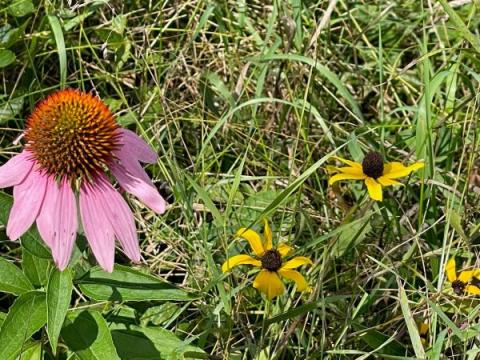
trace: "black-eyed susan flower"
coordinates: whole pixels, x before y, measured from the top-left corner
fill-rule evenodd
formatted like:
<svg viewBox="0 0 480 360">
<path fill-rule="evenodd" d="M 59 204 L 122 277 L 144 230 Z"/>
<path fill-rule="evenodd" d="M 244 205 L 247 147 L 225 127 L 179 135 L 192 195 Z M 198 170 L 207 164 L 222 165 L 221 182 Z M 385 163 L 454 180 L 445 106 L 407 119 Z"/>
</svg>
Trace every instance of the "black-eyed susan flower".
<svg viewBox="0 0 480 360">
<path fill-rule="evenodd" d="M 279 276 L 296 282 L 296 291 L 309 291 L 310 289 L 307 282 L 303 276 L 295 269 L 303 265 L 313 265 L 312 261 L 308 257 L 298 256 L 284 262 L 284 258 L 292 251 L 291 247 L 285 244 L 279 244 L 278 248 L 273 248 L 272 239 L 272 233 L 267 220 L 264 223 L 264 237 L 263 241 L 258 233 L 250 229 L 242 228 L 237 231 L 236 235 L 248 241 L 251 248 L 254 253 L 253 257 L 249 255 L 245 254 L 236 255 L 226 260 L 222 266 L 222 272 L 226 272 L 238 265 L 252 265 L 261 269 L 254 280 L 253 287 L 266 295 L 269 300 L 284 293 L 284 286 Z"/>
<path fill-rule="evenodd" d="M 402 185 L 401 183 L 394 180 L 395 179 L 407 176 L 412 172 L 424 167 L 424 162 L 417 162 L 409 166 L 405 166 L 399 162 L 391 162 L 385 163 L 381 154 L 377 152 L 371 152 L 366 155 L 361 163 L 355 162 L 338 157 L 334 157 L 349 166 L 343 167 L 328 166 L 328 170 L 332 173 L 338 173 L 329 179 L 329 186 L 338 181 L 345 180 L 364 180 L 371 198 L 377 201 L 382 201 L 383 197 L 382 186 Z"/>
<path fill-rule="evenodd" d="M 453 257 L 447 262 L 445 270 L 448 281 L 450 282 L 453 290 L 457 295 L 461 295 L 465 292 L 471 294 L 480 295 L 480 288 L 474 283 L 475 281 L 480 282 L 480 269 L 461 271 L 457 278 L 456 267 L 456 263 Z"/>
</svg>

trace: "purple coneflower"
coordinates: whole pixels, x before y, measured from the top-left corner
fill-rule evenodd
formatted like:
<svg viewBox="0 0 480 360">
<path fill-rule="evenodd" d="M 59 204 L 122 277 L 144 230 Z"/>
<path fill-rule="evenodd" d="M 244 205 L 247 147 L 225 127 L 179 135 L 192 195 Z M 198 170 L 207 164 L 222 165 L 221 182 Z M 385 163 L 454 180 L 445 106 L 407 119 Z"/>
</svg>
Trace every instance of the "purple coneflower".
<svg viewBox="0 0 480 360">
<path fill-rule="evenodd" d="M 123 197 L 111 184 L 106 174 L 107 170 L 115 177 L 122 188 L 132 194 L 158 214 L 165 212 L 165 202 L 139 163 L 156 163 L 157 155 L 144 141 L 131 131 L 119 127 L 107 106 L 98 97 L 76 90 L 68 89 L 53 93 L 37 105 L 28 119 L 25 134 L 26 144 L 24 150 L 0 167 L 0 188 L 14 186 L 13 193 L 14 200 L 7 224 L 7 235 L 12 240 L 18 239 L 36 222 L 41 237 L 51 250 L 54 261 L 61 271 L 68 265 L 79 225 L 77 211 L 79 209 L 84 232 L 95 257 L 102 268 L 109 272 L 113 271 L 115 239 L 119 241 L 126 255 L 134 262 L 140 261 L 140 252 L 133 214 Z"/>
</svg>

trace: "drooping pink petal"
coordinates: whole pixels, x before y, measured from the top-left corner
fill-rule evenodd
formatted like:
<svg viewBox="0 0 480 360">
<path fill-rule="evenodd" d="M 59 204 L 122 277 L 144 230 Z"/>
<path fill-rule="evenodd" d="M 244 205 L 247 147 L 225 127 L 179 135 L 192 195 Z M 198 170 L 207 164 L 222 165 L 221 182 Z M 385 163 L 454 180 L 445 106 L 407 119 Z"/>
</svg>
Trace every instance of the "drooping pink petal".
<svg viewBox="0 0 480 360">
<path fill-rule="evenodd" d="M 139 160 L 146 163 L 155 163 L 158 157 L 156 153 L 146 142 L 133 132 L 127 129 L 123 129 L 118 130 L 122 133 L 122 141 L 123 145 L 121 149 L 122 150 Z"/>
<path fill-rule="evenodd" d="M 13 193 L 14 201 L 10 213 L 6 231 L 8 237 L 12 240 L 16 240 L 26 232 L 37 218 L 45 196 L 47 180 L 49 176 L 34 168 L 22 182 L 14 187 Z"/>
<path fill-rule="evenodd" d="M 17 185 L 21 183 L 29 173 L 31 170 L 33 165 L 33 161 L 29 158 L 31 154 L 27 151 L 24 151 L 19 154 L 13 157 L 2 166 L 0 168 L 0 188 L 3 188 Z"/>
<path fill-rule="evenodd" d="M 140 252 L 136 230 L 134 219 L 133 215 L 128 205 L 119 192 L 115 190 L 105 177 L 99 177 L 98 184 L 103 190 L 104 201 L 102 203 L 106 216 L 112 227 L 116 237 L 122 246 L 125 253 L 132 261 L 139 262 L 140 260 Z"/>
<path fill-rule="evenodd" d="M 59 190 L 54 177 L 48 177 L 46 185 L 46 191 L 44 200 L 36 221 L 37 227 L 41 237 L 51 250 L 53 248 L 55 243 L 54 220 L 55 213 L 55 209 L 58 199 Z"/>
<path fill-rule="evenodd" d="M 85 234 L 94 255 L 99 264 L 105 271 L 109 272 L 113 271 L 115 245 L 114 244 L 114 231 L 104 210 L 103 203 L 106 201 L 105 196 L 105 189 L 96 180 L 91 184 L 84 180 L 80 188 L 79 205 L 82 222 Z"/>
<path fill-rule="evenodd" d="M 37 220 L 37 226 L 43 239 L 51 249 L 54 260 L 58 268 L 62 270 L 66 268 L 69 262 L 75 240 L 78 225 L 77 220 L 77 208 L 75 195 L 68 181 L 65 178 L 59 185 L 54 178 L 50 178 L 47 184 L 47 188 L 45 198 Z"/>
<path fill-rule="evenodd" d="M 162 215 L 166 209 L 166 202 L 155 187 L 150 180 L 145 181 L 143 177 L 139 175 L 137 169 L 134 167 L 125 168 L 124 164 L 111 163 L 110 166 L 110 170 L 124 189 L 135 196 L 147 206 L 155 212 Z"/>
</svg>

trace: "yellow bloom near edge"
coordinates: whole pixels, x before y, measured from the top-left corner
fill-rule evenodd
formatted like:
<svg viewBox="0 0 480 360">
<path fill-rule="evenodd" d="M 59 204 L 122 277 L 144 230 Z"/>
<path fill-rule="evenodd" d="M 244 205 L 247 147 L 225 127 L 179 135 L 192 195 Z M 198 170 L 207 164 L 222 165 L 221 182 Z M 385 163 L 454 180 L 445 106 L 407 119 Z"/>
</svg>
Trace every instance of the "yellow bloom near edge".
<svg viewBox="0 0 480 360">
<path fill-rule="evenodd" d="M 371 152 L 366 155 L 361 163 L 352 161 L 338 157 L 333 157 L 349 166 L 341 167 L 328 166 L 328 171 L 335 174 L 329 180 L 329 185 L 333 185 L 335 182 L 345 180 L 364 180 L 370 197 L 374 200 L 379 201 L 383 201 L 383 194 L 382 187 L 399 185 L 403 184 L 394 179 L 407 176 L 412 172 L 424 167 L 424 162 L 417 162 L 409 166 L 405 166 L 399 162 L 389 162 L 385 163 L 381 154 L 377 152 Z"/>
<path fill-rule="evenodd" d="M 259 234 L 250 229 L 242 228 L 237 231 L 237 236 L 247 240 L 255 255 L 255 257 L 245 254 L 236 255 L 229 258 L 222 264 L 222 272 L 226 272 L 238 265 L 252 265 L 261 269 L 253 281 L 253 287 L 266 295 L 269 300 L 284 293 L 284 286 L 281 277 L 295 282 L 297 291 L 309 291 L 311 290 L 302 274 L 295 270 L 297 268 L 303 265 L 314 265 L 309 258 L 300 256 L 287 261 L 282 260 L 291 252 L 292 248 L 285 244 L 279 244 L 278 248 L 273 248 L 272 239 L 272 232 L 266 219 L 264 222 L 264 239 L 263 242 Z"/>
</svg>

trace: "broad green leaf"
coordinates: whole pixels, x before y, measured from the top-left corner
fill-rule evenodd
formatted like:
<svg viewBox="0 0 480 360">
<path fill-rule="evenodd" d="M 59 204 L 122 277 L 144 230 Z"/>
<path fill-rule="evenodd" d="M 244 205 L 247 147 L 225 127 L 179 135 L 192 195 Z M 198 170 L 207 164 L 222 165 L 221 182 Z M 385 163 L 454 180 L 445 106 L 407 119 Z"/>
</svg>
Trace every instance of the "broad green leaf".
<svg viewBox="0 0 480 360">
<path fill-rule="evenodd" d="M 112 330 L 112 337 L 119 355 L 122 360 L 135 360 L 182 359 L 188 356 L 188 358 L 205 358 L 205 354 L 202 349 L 188 344 L 180 339 L 173 333 L 160 327 L 150 327 L 144 328 L 137 326 L 130 326 L 128 330 Z"/>
<path fill-rule="evenodd" d="M 29 14 L 34 12 L 35 8 L 31 0 L 13 0 L 13 1 L 8 8 L 8 12 L 13 16 L 17 17 L 21 17 Z"/>
<path fill-rule="evenodd" d="M 33 255 L 27 251 L 23 251 L 22 258 L 22 265 L 23 271 L 33 285 L 38 287 L 47 285 L 48 280 L 48 276 L 51 269 L 51 262 L 47 260 Z"/>
<path fill-rule="evenodd" d="M 125 301 L 163 300 L 184 301 L 194 300 L 193 296 L 182 290 L 153 276 L 142 273 L 126 266 L 116 265 L 112 273 L 108 273 L 104 271 L 99 267 L 94 267 L 84 276 L 77 281 L 80 286 L 81 291 L 87 296 L 96 300 Z"/>
<path fill-rule="evenodd" d="M 48 282 L 46 299 L 47 301 L 47 332 L 53 352 L 56 354 L 58 339 L 66 315 L 69 307 L 73 286 L 71 273 L 69 269 L 62 271 L 53 268 Z"/>
<path fill-rule="evenodd" d="M 40 258 L 45 259 L 51 259 L 51 254 L 48 248 L 43 241 L 40 236 L 36 227 L 32 227 L 31 229 L 24 234 L 21 238 L 21 243 L 24 248 L 33 255 Z"/>
<path fill-rule="evenodd" d="M 69 314 L 65 320 L 65 326 L 62 328 L 61 335 L 69 350 L 73 351 L 80 360 L 115 360 L 119 359 L 113 343 L 111 335 L 105 320 L 99 312 L 86 310 Z"/>
<path fill-rule="evenodd" d="M 41 360 L 43 359 L 42 354 L 43 354 L 42 347 L 42 343 L 40 342 L 31 342 L 30 344 L 26 345 L 23 346 L 22 351 L 19 357 L 18 356 L 18 360 Z"/>
<path fill-rule="evenodd" d="M 14 62 L 16 58 L 15 53 L 14 53 L 10 50 L 4 49 L 0 49 L 0 68 L 3 68 L 9 65 Z"/>
<path fill-rule="evenodd" d="M 23 272 L 15 265 L 5 259 L 0 257 L 0 291 L 14 294 L 15 295 L 20 295 L 24 293 L 29 291 L 34 290 L 33 286 Z"/>
<path fill-rule="evenodd" d="M 371 329 L 364 332 L 359 335 L 359 339 L 363 341 L 373 350 L 378 349 L 376 353 L 388 355 L 402 356 L 407 354 L 408 350 L 399 342 L 390 336 L 388 336 L 375 329 Z"/>
<path fill-rule="evenodd" d="M 2 360 L 12 360 L 16 358 L 22 350 L 24 343 L 47 322 L 46 303 L 46 297 L 44 292 L 33 291 L 24 294 L 19 297 L 11 307 L 7 316 L 1 327 L 0 334 L 0 345 Z"/>
</svg>

